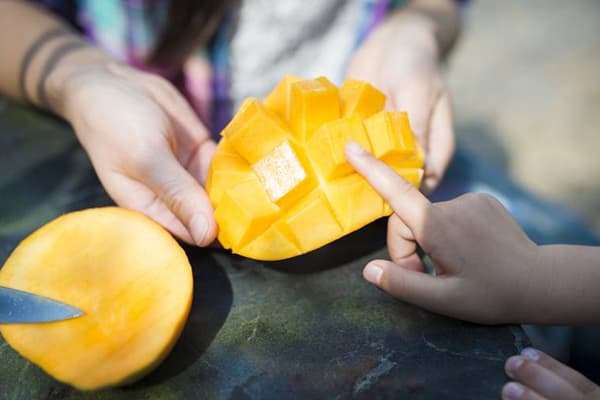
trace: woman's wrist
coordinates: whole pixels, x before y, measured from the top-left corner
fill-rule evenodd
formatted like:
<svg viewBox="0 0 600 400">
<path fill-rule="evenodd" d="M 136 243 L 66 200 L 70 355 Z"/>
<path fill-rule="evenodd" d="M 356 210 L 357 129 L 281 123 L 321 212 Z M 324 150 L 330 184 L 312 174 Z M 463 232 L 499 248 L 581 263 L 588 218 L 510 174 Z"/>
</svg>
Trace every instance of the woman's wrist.
<svg viewBox="0 0 600 400">
<path fill-rule="evenodd" d="M 68 43 L 63 46 L 64 52 L 61 54 L 57 54 L 59 58 L 54 61 L 53 65 L 49 65 L 49 70 L 41 76 L 39 84 L 44 94 L 42 99 L 45 104 L 40 104 L 54 113 L 70 121 L 72 115 L 76 113 L 77 107 L 82 106 L 81 99 L 76 99 L 75 92 L 80 85 L 83 84 L 83 80 L 92 73 L 106 71 L 106 67 L 110 64 L 116 62 L 101 50 L 81 41 L 79 46 L 74 45 L 70 47 Z"/>
<path fill-rule="evenodd" d="M 425 16 L 406 9 L 389 16 L 382 29 L 388 36 L 387 40 L 395 45 L 392 47 L 404 50 L 415 51 L 437 62 L 440 60 L 442 53 L 435 34 L 435 27 L 431 20 Z"/>
<path fill-rule="evenodd" d="M 459 6 L 455 0 L 414 0 L 406 6 L 391 14 L 388 22 L 396 28 L 394 40 L 399 40 L 413 43 L 440 61 L 446 56 L 458 37 L 460 30 L 460 13 Z"/>
</svg>

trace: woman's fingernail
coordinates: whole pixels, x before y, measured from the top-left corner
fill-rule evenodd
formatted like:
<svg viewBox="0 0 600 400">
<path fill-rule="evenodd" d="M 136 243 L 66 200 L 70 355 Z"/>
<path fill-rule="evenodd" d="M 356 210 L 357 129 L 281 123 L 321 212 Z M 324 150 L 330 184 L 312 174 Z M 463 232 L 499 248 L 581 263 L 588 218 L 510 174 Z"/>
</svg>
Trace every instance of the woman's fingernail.
<svg viewBox="0 0 600 400">
<path fill-rule="evenodd" d="M 509 376 L 512 376 L 513 371 L 514 372 L 523 364 L 524 360 L 522 357 L 518 356 L 514 356 L 509 358 L 507 362 L 505 367 L 506 371 Z"/>
<path fill-rule="evenodd" d="M 375 264 L 368 264 L 365 268 L 363 272 L 365 279 L 374 284 L 379 285 L 380 283 L 383 272 L 383 269 L 379 266 Z"/>
<path fill-rule="evenodd" d="M 536 349 L 530 348 L 524 348 L 526 349 L 522 350 L 521 355 L 533 361 L 538 361 L 540 357 L 540 353 Z"/>
<path fill-rule="evenodd" d="M 208 231 L 208 221 L 205 215 L 201 213 L 194 215 L 191 221 L 190 226 L 190 233 L 195 244 L 199 245 L 203 245 L 206 239 Z"/>
<path fill-rule="evenodd" d="M 346 146 L 346 151 L 352 154 L 359 155 L 365 154 L 366 150 L 363 148 L 357 143 L 353 141 L 349 141 Z"/>
<path fill-rule="evenodd" d="M 512 399 L 520 399 L 524 392 L 524 389 L 522 385 L 515 382 L 510 382 L 504 386 L 503 391 L 502 389 L 503 398 Z"/>
</svg>

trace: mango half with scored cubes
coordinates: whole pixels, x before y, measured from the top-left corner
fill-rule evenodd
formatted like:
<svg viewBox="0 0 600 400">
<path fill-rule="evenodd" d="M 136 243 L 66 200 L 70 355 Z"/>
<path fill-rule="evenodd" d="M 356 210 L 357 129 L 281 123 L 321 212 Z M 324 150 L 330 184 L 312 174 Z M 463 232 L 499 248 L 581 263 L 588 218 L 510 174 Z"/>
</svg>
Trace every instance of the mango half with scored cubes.
<svg viewBox="0 0 600 400">
<path fill-rule="evenodd" d="M 415 185 L 419 187 L 423 174 L 424 152 L 414 136 L 406 112 L 384 111 L 386 96 L 367 82 L 347 79 L 339 89 L 324 77 L 310 80 L 287 75 L 263 101 L 255 98 L 246 99 L 232 120 L 225 128 L 210 167 L 206 188 L 214 207 L 219 230 L 218 239 L 224 247 L 239 255 L 259 260 L 282 260 L 314 250 L 391 213 L 391 208 L 345 159 L 344 150 L 346 144 L 352 139 Z"/>
</svg>

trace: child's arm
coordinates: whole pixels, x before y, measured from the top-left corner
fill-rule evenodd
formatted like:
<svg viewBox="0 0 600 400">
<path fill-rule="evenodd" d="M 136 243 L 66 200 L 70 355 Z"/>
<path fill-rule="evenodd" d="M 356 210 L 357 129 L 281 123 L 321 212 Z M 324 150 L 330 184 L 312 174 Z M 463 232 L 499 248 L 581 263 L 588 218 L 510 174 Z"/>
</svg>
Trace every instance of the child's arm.
<svg viewBox="0 0 600 400">
<path fill-rule="evenodd" d="M 388 95 L 388 106 L 393 109 L 408 111 L 412 127 L 426 151 L 427 162 L 423 187 L 425 192 L 429 192 L 437 186 L 449 163 L 454 151 L 455 142 L 453 128 L 451 103 L 441 71 L 441 61 L 450 50 L 460 31 L 460 17 L 458 1 L 453 0 L 414 0 L 388 16 L 367 38 L 357 51 L 351 60 L 347 74 L 351 78 L 361 79 L 370 82 Z"/>
<path fill-rule="evenodd" d="M 141 72 L 115 61 L 98 49 L 88 44 L 68 27 L 65 22 L 27 1 L 0 1 L 0 91 L 17 100 L 27 100 L 68 120 L 74 128 L 79 140 L 87 152 L 104 187 L 117 204 L 142 212 L 155 220 L 183 240 L 199 245 L 208 245 L 215 239 L 216 227 L 211 204 L 200 183 L 204 181 L 215 146 L 209 134 L 185 100 L 169 82 L 158 76 Z"/>
<path fill-rule="evenodd" d="M 571 325 L 584 324 L 600 324 L 600 247 L 568 245 L 546 245 L 539 247 L 539 257 L 538 264 L 542 266 L 543 272 L 547 277 L 545 285 L 539 285 L 537 292 L 531 295 L 540 299 L 538 307 L 529 307 L 534 317 L 530 322 L 541 324 L 567 324 Z"/>
<path fill-rule="evenodd" d="M 499 202 L 488 195 L 468 194 L 447 202 L 431 203 L 416 189 L 387 166 L 356 146 L 349 145 L 345 155 L 355 167 L 391 205 L 395 212 L 390 219 L 388 230 L 388 246 L 393 262 L 375 259 L 363 270 L 366 278 L 398 298 L 436 312 L 463 319 L 483 323 L 593 324 L 600 322 L 600 248 L 580 246 L 538 246 L 529 239 Z M 437 267 L 437 277 L 423 272 L 423 265 L 416 253 L 417 242 Z"/>
</svg>

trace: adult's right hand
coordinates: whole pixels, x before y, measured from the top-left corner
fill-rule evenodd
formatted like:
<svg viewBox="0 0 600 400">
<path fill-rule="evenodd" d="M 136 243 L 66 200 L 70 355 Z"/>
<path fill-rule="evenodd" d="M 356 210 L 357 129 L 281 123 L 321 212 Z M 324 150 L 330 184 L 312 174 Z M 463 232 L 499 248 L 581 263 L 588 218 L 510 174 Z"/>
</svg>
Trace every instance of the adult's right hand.
<svg viewBox="0 0 600 400">
<path fill-rule="evenodd" d="M 202 186 L 216 145 L 187 102 L 171 84 L 159 76 L 139 71 L 122 64 L 110 62 L 86 64 L 51 74 L 47 84 L 55 110 L 72 124 L 81 143 L 87 152 L 105 189 L 118 205 L 142 212 L 159 223 L 180 239 L 201 246 L 209 245 L 215 238 L 217 230 L 210 201 Z"/>
</svg>

